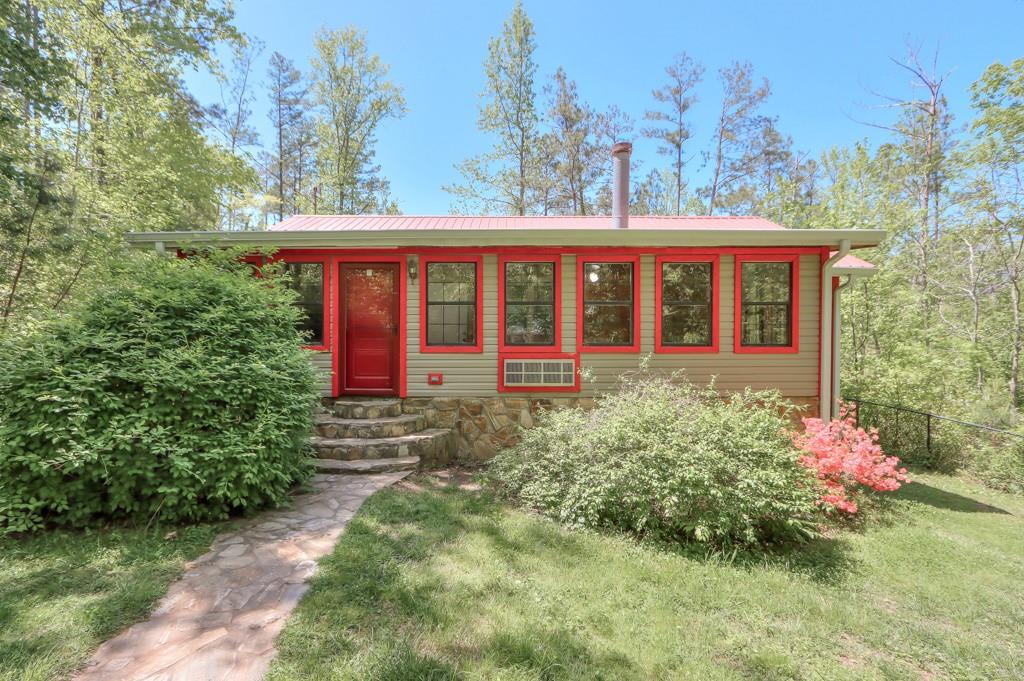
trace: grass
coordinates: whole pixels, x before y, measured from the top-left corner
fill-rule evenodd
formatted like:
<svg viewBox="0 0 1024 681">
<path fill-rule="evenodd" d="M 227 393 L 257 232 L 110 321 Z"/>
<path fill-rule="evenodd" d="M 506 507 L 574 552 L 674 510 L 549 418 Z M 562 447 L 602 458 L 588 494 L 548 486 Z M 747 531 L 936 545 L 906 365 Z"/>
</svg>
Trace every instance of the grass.
<svg viewBox="0 0 1024 681">
<path fill-rule="evenodd" d="M 38 681 L 64 678 L 86 660 L 99 643 L 145 617 L 170 584 L 180 575 L 187 561 L 205 552 L 221 526 L 206 525 L 179 529 L 169 536 L 166 530 L 122 529 L 84 532 L 56 531 L 24 538 L 0 540 L 0 681 Z"/>
<path fill-rule="evenodd" d="M 886 519 L 815 542 L 803 550 L 766 557 L 693 555 L 593 532 L 572 530 L 502 504 L 483 494 L 421 482 L 418 489 L 392 489 L 374 495 L 349 526 L 334 554 L 324 561 L 310 591 L 283 632 L 269 679 L 435 679 L 1024 679 L 1024 500 L 993 492 L 958 478 L 921 474 L 904 489 Z"/>
</svg>

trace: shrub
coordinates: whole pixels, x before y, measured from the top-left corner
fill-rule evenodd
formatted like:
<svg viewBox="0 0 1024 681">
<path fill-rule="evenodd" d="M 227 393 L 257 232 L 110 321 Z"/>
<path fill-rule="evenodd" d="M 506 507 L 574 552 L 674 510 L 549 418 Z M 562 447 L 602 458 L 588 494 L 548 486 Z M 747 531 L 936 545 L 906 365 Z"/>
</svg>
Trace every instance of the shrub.
<svg viewBox="0 0 1024 681">
<path fill-rule="evenodd" d="M 787 407 L 776 393 L 747 392 L 724 400 L 711 388 L 701 390 L 676 377 L 641 376 L 624 381 L 617 392 L 600 398 L 594 410 L 568 409 L 546 413 L 537 427 L 523 432 L 521 443 L 497 456 L 490 471 L 499 485 L 507 494 L 561 521 L 582 526 L 619 529 L 668 541 L 693 540 L 717 545 L 752 544 L 802 539 L 814 535 L 817 491 L 814 479 L 797 461 L 797 454 L 787 433 Z"/>
<path fill-rule="evenodd" d="M 212 253 L 189 261 L 141 255 L 121 265 L 64 316 L 27 335 L 0 341 L 0 533 L 35 529 L 49 522 L 76 526 L 111 518 L 160 518 L 170 521 L 222 518 L 233 512 L 284 502 L 289 487 L 309 474 L 310 464 L 304 450 L 317 393 L 315 375 L 295 328 L 298 312 L 289 288 L 258 279 L 228 255 Z"/>
<path fill-rule="evenodd" d="M 968 459 L 966 466 L 968 472 L 977 478 L 990 488 L 1020 495 L 1024 493 L 1024 440 L 1005 436 L 1001 437 L 993 435 L 987 436 L 978 433 L 967 449 Z"/>
<path fill-rule="evenodd" d="M 878 443 L 879 438 L 877 430 L 866 431 L 858 427 L 852 415 L 844 408 L 838 418 L 828 422 L 818 418 L 803 418 L 804 432 L 794 434 L 794 443 L 803 453 L 799 461 L 814 472 L 825 488 L 818 503 L 852 515 L 858 512 L 857 500 L 865 489 L 877 491 L 894 491 L 908 480 L 905 468 L 899 468 L 899 458 L 884 455 Z"/>
</svg>

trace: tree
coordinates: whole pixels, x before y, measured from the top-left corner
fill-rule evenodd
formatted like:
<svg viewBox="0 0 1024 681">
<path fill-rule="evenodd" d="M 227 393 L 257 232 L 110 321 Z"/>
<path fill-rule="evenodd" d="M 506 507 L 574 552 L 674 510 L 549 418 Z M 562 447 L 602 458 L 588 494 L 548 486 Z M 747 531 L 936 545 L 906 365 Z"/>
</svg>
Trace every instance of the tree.
<svg viewBox="0 0 1024 681">
<path fill-rule="evenodd" d="M 971 89 L 972 106 L 978 114 L 971 127 L 975 135 L 970 154 L 978 170 L 971 199 L 977 208 L 996 262 L 998 275 L 1009 293 L 1010 329 L 1008 348 L 1008 388 L 1010 401 L 1015 409 L 1020 401 L 1020 387 L 1021 355 L 1024 348 L 1024 328 L 1022 324 L 1022 279 L 1024 275 L 1024 57 L 1007 65 L 997 62 L 988 67 Z"/>
<path fill-rule="evenodd" d="M 308 163 L 308 154 L 302 153 L 307 150 L 308 126 L 305 116 L 305 91 L 301 74 L 292 61 L 275 51 L 270 58 L 268 77 L 270 105 L 269 115 L 274 131 L 275 151 L 271 161 L 273 172 L 273 181 L 269 189 L 276 198 L 276 211 L 279 222 L 285 215 L 297 212 L 297 195 L 303 191 L 302 180 L 304 174 L 303 162 Z"/>
<path fill-rule="evenodd" d="M 688 160 L 684 157 L 684 146 L 690 139 L 689 109 L 698 100 L 693 91 L 703 78 L 704 68 L 685 53 L 679 53 L 665 71 L 670 81 L 652 92 L 652 96 L 664 109 L 646 110 L 643 119 L 657 123 L 641 130 L 645 137 L 659 140 L 658 153 L 671 158 L 674 187 L 674 199 L 673 212 L 677 215 L 682 212 L 685 183 L 684 167 Z"/>
<path fill-rule="evenodd" d="M 753 173 L 757 162 L 764 121 L 756 112 L 770 94 L 770 87 L 766 78 L 762 78 L 760 85 L 755 85 L 752 64 L 735 62 L 729 66 L 718 71 L 723 90 L 722 102 L 713 138 L 713 149 L 708 156 L 712 171 L 711 180 L 703 192 L 707 202 L 707 215 L 713 215 L 721 202 L 723 195 L 737 183 Z"/>
<path fill-rule="evenodd" d="M 315 37 L 316 54 L 311 63 L 311 102 L 316 108 L 316 129 L 319 142 L 316 149 L 316 164 L 324 207 L 336 213 L 355 214 L 397 212 L 397 207 L 390 198 L 388 181 L 381 175 L 379 165 L 375 164 L 376 132 L 384 121 L 404 115 L 406 107 L 401 88 L 388 79 L 389 67 L 376 55 L 368 52 L 365 33 L 351 27 L 334 31 L 321 29 Z"/>
<path fill-rule="evenodd" d="M 490 40 L 487 59 L 484 65 L 487 82 L 477 124 L 478 129 L 497 138 L 492 150 L 483 155 L 467 159 L 457 166 L 463 178 L 463 184 L 443 187 L 455 197 L 461 208 L 524 215 L 535 210 L 537 177 L 539 171 L 537 144 L 540 137 L 534 80 L 537 68 L 534 58 L 535 42 L 533 25 L 522 6 L 521 0 L 517 0 L 511 16 L 504 23 L 501 35 Z"/>
<path fill-rule="evenodd" d="M 259 135 L 250 123 L 255 96 L 254 87 L 254 63 L 263 50 L 263 44 L 257 40 L 246 40 L 234 45 L 230 71 L 219 78 L 221 103 L 211 108 L 210 115 L 221 125 L 227 140 L 228 150 L 232 156 L 240 156 L 259 143 Z M 253 176 L 253 185 L 247 188 L 250 195 L 246 198 L 234 187 L 228 189 L 224 198 L 225 204 L 222 210 L 221 225 L 226 230 L 250 227 L 253 219 L 254 207 L 258 200 L 252 194 L 256 180 Z"/>
<path fill-rule="evenodd" d="M 603 158 L 598 142 L 599 115 L 579 98 L 575 82 L 569 79 L 563 69 L 559 68 L 554 75 L 551 83 L 546 89 L 550 99 L 548 118 L 552 126 L 552 130 L 544 146 L 553 145 L 555 155 L 552 167 L 556 189 L 557 211 L 565 214 L 576 215 L 585 215 L 593 213 L 596 200 L 593 194 L 602 172 Z"/>
</svg>

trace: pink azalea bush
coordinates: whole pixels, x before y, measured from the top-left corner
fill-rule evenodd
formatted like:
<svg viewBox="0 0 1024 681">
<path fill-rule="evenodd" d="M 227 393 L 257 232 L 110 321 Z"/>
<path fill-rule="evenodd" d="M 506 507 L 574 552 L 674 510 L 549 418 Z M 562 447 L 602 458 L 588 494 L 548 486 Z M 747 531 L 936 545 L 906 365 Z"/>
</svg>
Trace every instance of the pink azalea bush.
<svg viewBox="0 0 1024 681">
<path fill-rule="evenodd" d="M 878 443 L 877 429 L 867 431 L 857 426 L 851 411 L 844 406 L 839 417 L 828 422 L 818 418 L 803 418 L 804 431 L 793 435 L 793 441 L 801 452 L 800 463 L 814 471 L 825 488 L 818 504 L 850 514 L 858 513 L 857 497 L 862 490 L 893 491 L 909 480 L 906 469 L 898 467 L 900 462 L 897 457 L 885 455 Z"/>
</svg>

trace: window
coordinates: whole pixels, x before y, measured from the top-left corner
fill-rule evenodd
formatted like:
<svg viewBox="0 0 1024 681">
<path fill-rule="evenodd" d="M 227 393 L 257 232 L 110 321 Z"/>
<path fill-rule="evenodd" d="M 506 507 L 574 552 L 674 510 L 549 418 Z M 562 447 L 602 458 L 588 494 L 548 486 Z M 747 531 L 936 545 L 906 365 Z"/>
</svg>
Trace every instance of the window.
<svg viewBox="0 0 1024 681">
<path fill-rule="evenodd" d="M 305 312 L 304 318 L 298 325 L 299 330 L 307 334 L 306 346 L 326 348 L 325 317 L 325 307 L 324 264 L 320 262 L 287 262 L 285 268 L 290 277 L 290 286 L 300 294 L 295 304 Z"/>
<path fill-rule="evenodd" d="M 635 304 L 635 286 L 638 258 L 631 257 L 622 259 L 595 261 L 580 259 L 579 345 L 590 350 L 625 351 L 639 351 L 639 334 Z"/>
<path fill-rule="evenodd" d="M 708 256 L 703 259 L 685 260 L 668 256 L 658 256 L 656 263 L 655 301 L 656 313 L 656 334 L 655 351 L 660 352 L 718 352 L 718 297 L 719 265 L 718 256 Z"/>
<path fill-rule="evenodd" d="M 558 266 L 556 261 L 503 261 L 501 265 L 503 286 L 503 321 L 502 340 L 504 346 L 556 346 L 558 342 L 557 285 Z"/>
<path fill-rule="evenodd" d="M 422 284 L 421 312 L 423 320 L 422 350 L 427 351 L 481 351 L 480 296 L 481 260 L 477 258 L 461 261 L 433 261 L 423 258 L 424 280 Z"/>
<path fill-rule="evenodd" d="M 777 258 L 737 256 L 737 352 L 797 352 L 797 321 L 796 317 L 797 297 L 795 283 L 798 279 L 799 256 Z"/>
</svg>

